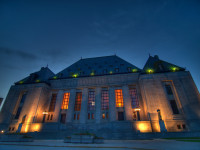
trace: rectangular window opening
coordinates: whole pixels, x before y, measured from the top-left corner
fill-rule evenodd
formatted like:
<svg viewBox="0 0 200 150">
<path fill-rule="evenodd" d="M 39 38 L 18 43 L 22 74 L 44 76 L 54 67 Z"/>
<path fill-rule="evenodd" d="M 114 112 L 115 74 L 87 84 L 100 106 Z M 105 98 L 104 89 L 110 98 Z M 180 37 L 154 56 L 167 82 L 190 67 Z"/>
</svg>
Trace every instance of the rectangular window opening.
<svg viewBox="0 0 200 150">
<path fill-rule="evenodd" d="M 104 110 L 108 110 L 109 108 L 109 95 L 108 90 L 103 90 L 101 93 L 101 109 Z"/>
<path fill-rule="evenodd" d="M 57 94 L 52 94 L 51 100 L 49 108 L 49 112 L 53 112 L 54 111 L 56 102 Z"/>
<path fill-rule="evenodd" d="M 75 111 L 80 111 L 81 109 L 82 96 L 82 92 L 77 92 L 76 94 L 75 105 L 75 109 L 74 107 Z"/>
<path fill-rule="evenodd" d="M 123 100 L 122 89 L 119 89 L 115 90 L 115 95 L 116 103 L 116 107 L 123 107 L 124 105 L 123 104 Z"/>
<path fill-rule="evenodd" d="M 179 111 L 175 100 L 170 100 L 170 104 L 173 112 L 173 114 L 179 114 Z"/>
<path fill-rule="evenodd" d="M 50 118 L 51 121 L 53 118 L 53 113 Z"/>
<path fill-rule="evenodd" d="M 94 119 L 94 113 L 92 113 L 92 119 Z"/>
<path fill-rule="evenodd" d="M 80 114 L 77 114 L 77 120 L 79 120 L 80 116 Z"/>
<path fill-rule="evenodd" d="M 93 91 L 89 91 L 88 94 L 88 109 L 89 111 L 94 110 L 95 110 L 95 92 Z"/>
<path fill-rule="evenodd" d="M 105 113 L 102 114 L 102 119 L 105 119 Z"/>
<path fill-rule="evenodd" d="M 64 93 L 63 100 L 62 104 L 61 109 L 68 109 L 69 101 L 70 93 L 68 92 L 66 93 Z"/>
<path fill-rule="evenodd" d="M 25 101 L 27 94 L 28 93 L 24 93 L 21 98 L 18 108 L 17 113 L 16 111 L 15 119 L 19 119 L 20 114 Z"/>
<path fill-rule="evenodd" d="M 66 114 L 61 114 L 61 117 L 60 122 L 63 124 L 65 124 L 66 116 Z"/>
<path fill-rule="evenodd" d="M 139 102 L 137 94 L 137 90 L 135 88 L 133 89 L 129 89 L 129 93 L 130 95 L 132 108 L 139 108 Z"/>
</svg>

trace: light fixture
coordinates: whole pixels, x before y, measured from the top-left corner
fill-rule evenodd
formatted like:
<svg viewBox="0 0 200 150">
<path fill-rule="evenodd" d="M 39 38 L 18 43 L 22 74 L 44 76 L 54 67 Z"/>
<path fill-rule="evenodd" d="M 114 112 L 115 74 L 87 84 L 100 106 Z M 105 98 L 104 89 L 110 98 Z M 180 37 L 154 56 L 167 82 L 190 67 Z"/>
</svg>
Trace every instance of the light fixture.
<svg viewBox="0 0 200 150">
<path fill-rule="evenodd" d="M 137 72 L 137 69 L 132 69 L 132 72 Z"/>
<path fill-rule="evenodd" d="M 151 74 L 149 73 L 153 73 L 153 69 L 149 69 L 148 68 L 147 73 Z"/>
<path fill-rule="evenodd" d="M 46 115 L 47 114 L 49 113 L 46 111 L 45 110 L 42 114 Z"/>
<path fill-rule="evenodd" d="M 178 70 L 178 68 L 177 67 L 173 67 L 170 69 L 174 72 Z"/>
<path fill-rule="evenodd" d="M 38 78 L 36 81 L 37 83 L 41 81 L 39 80 Z"/>
<path fill-rule="evenodd" d="M 23 81 L 18 82 L 21 84 L 22 84 L 25 82 Z"/>
<path fill-rule="evenodd" d="M 140 111 L 142 109 L 138 108 L 135 108 L 134 111 Z"/>
<path fill-rule="evenodd" d="M 92 106 L 96 105 L 95 104 L 95 102 L 92 102 Z"/>
<path fill-rule="evenodd" d="M 78 77 L 78 74 L 73 74 L 74 79 L 75 78 Z"/>
</svg>

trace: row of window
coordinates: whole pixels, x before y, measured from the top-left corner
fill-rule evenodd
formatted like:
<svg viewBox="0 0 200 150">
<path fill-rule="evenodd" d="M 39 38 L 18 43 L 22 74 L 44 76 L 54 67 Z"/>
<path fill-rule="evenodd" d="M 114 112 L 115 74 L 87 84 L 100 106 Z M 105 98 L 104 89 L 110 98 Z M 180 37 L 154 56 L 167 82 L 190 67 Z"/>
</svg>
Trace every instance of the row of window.
<svg viewBox="0 0 200 150">
<path fill-rule="evenodd" d="M 186 125 L 184 124 L 180 125 L 179 123 L 177 126 L 177 129 L 184 129 L 185 130 L 186 129 Z"/>
<path fill-rule="evenodd" d="M 108 110 L 109 108 L 109 95 L 108 90 L 102 90 L 101 95 L 101 109 L 104 110 Z M 88 94 L 88 103 L 87 107 L 88 111 L 92 111 L 95 110 L 95 91 L 89 91 Z M 136 89 L 129 89 L 129 92 L 131 100 L 132 108 L 138 108 L 139 106 L 139 101 L 137 96 L 137 92 Z M 123 97 L 122 90 L 123 89 L 116 89 L 115 92 L 115 97 L 116 107 L 124 107 Z M 77 92 L 76 94 L 74 110 L 76 111 L 80 111 L 81 109 L 82 96 L 82 92 Z M 68 92 L 64 93 L 61 109 L 68 109 L 70 94 L 71 93 Z M 50 103 L 49 112 L 50 112 L 54 111 L 56 100 L 56 94 L 52 94 L 51 102 Z"/>
<path fill-rule="evenodd" d="M 64 113 L 65 114 L 61 114 L 60 122 L 64 124 L 66 119 L 66 114 Z M 94 120 L 95 118 L 95 114 L 93 113 L 88 113 L 88 120 Z M 104 112 L 103 114 L 102 112 L 102 119 L 108 119 L 109 115 L 108 116 L 108 112 Z M 80 114 L 78 113 L 74 113 L 74 120 L 79 120 L 80 118 Z M 52 115 L 51 115 L 52 117 L 54 116 Z M 52 120 L 52 119 L 53 118 L 49 119 Z"/>
</svg>

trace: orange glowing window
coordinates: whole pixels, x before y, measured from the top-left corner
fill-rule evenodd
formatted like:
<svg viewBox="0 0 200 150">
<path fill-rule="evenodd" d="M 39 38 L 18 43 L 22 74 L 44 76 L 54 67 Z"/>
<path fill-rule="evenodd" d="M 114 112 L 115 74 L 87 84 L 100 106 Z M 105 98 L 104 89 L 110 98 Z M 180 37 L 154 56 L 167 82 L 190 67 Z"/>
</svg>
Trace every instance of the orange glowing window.
<svg viewBox="0 0 200 150">
<path fill-rule="evenodd" d="M 115 90 L 115 95 L 116 103 L 116 107 L 123 107 L 123 100 L 122 89 L 119 89 Z"/>
<path fill-rule="evenodd" d="M 62 104 L 61 109 L 68 109 L 69 101 L 70 93 L 64 93 L 63 101 Z"/>
</svg>

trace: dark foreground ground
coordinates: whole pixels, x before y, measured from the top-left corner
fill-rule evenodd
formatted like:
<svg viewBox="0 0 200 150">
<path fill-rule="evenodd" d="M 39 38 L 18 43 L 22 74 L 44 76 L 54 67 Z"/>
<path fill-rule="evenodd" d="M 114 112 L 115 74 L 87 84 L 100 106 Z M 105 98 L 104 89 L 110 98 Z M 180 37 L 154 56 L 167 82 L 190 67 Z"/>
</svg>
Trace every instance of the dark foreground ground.
<svg viewBox="0 0 200 150">
<path fill-rule="evenodd" d="M 200 150 L 200 140 L 198 139 L 154 139 L 152 140 L 105 140 L 104 144 L 80 144 L 64 143 L 63 140 L 36 140 L 33 142 L 0 142 L 0 150 Z"/>
</svg>

